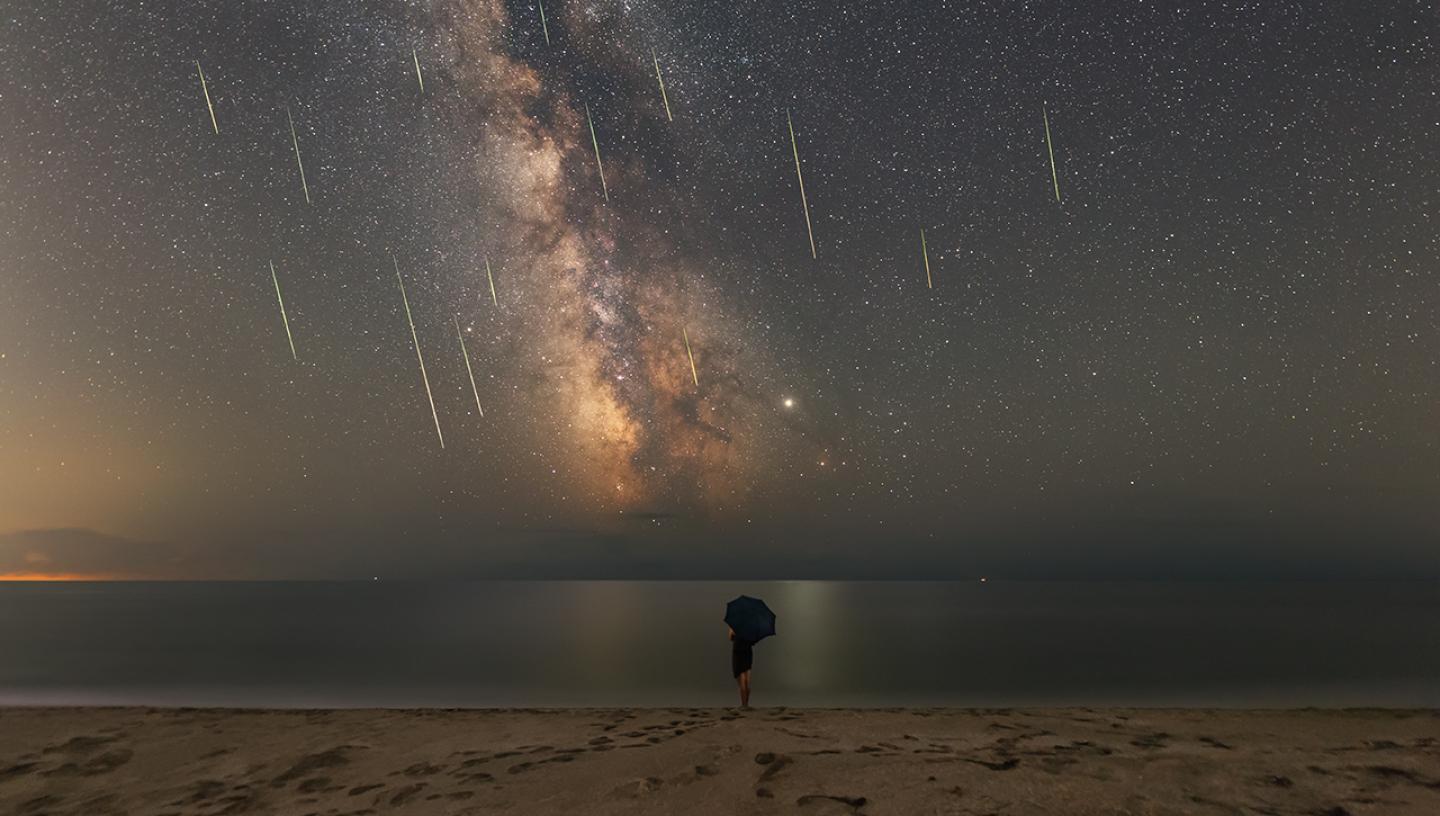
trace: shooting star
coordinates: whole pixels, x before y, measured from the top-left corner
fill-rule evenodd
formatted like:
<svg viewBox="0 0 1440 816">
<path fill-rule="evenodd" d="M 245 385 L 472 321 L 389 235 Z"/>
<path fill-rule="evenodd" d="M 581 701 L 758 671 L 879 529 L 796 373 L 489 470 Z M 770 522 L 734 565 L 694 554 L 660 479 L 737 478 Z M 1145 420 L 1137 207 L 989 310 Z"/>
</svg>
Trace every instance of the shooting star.
<svg viewBox="0 0 1440 816">
<path fill-rule="evenodd" d="M 654 62 L 659 89 L 662 96 L 662 100 L 667 116 L 667 121 L 673 121 L 670 108 L 668 104 L 668 99 L 658 63 L 658 57 L 653 47 L 652 50 L 652 58 Z"/>
<path fill-rule="evenodd" d="M 692 371 L 692 377 L 696 386 L 698 387 L 698 374 L 688 338 L 688 329 L 682 326 L 682 331 L 685 341 L 687 353 Z"/>
<path fill-rule="evenodd" d="M 592 143 L 594 147 L 601 182 L 605 200 L 608 204 L 608 187 L 605 180 L 598 144 L 588 103 L 586 103 L 585 108 L 587 116 L 587 121 L 592 139 Z"/>
<path fill-rule="evenodd" d="M 930 265 L 928 259 L 928 250 L 926 246 L 924 227 L 920 228 L 920 235 L 922 247 L 922 255 L 927 277 L 927 288 L 933 288 L 933 281 L 931 275 Z"/>
<path fill-rule="evenodd" d="M 797 144 L 790 113 L 787 108 L 787 125 L 792 143 L 792 150 L 794 154 L 797 177 L 804 210 L 812 255 L 812 259 L 817 257 L 810 216 L 808 208 L 808 203 L 804 189 Z"/>
<path fill-rule="evenodd" d="M 297 166 L 299 170 L 302 186 L 307 204 L 311 203 L 302 163 L 298 146 L 298 141 L 290 109 L 287 104 L 286 108 L 287 116 L 292 137 L 292 143 L 297 161 Z"/>
<path fill-rule="evenodd" d="M 292 351 L 292 358 L 298 360 L 285 308 L 274 265 L 272 259 L 269 264 L 282 318 L 290 347 Z"/>
<path fill-rule="evenodd" d="M 418 60 L 418 55 L 415 48 L 412 46 L 412 59 L 414 63 L 415 70 L 420 91 L 424 93 L 423 78 Z"/>
<path fill-rule="evenodd" d="M 1050 166 L 1052 171 L 1052 181 L 1054 186 L 1055 196 L 1058 203 L 1061 199 L 1060 192 L 1058 186 L 1058 178 L 1051 139 L 1050 129 L 1048 123 L 1048 114 L 1042 102 L 1042 116 L 1044 121 L 1047 150 L 1049 157 Z"/>
<path fill-rule="evenodd" d="M 218 135 L 218 124 L 216 120 L 211 99 L 208 93 L 208 84 L 202 67 L 197 59 L 196 65 L 205 99 L 215 133 Z"/>
<path fill-rule="evenodd" d="M 496 297 L 496 293 L 490 263 L 488 260 L 488 256 L 486 256 L 485 261 L 487 276 L 487 280 L 492 297 L 492 304 L 498 307 L 498 298 Z"/>
<path fill-rule="evenodd" d="M 442 449 L 444 448 L 444 442 L 428 379 L 422 356 L 418 344 L 418 338 L 409 307 L 403 284 L 403 279 L 398 268 L 398 262 L 392 252 L 391 253 L 402 297 L 407 318 L 412 335 L 412 339 L 417 355 L 417 359 L 432 413 L 438 438 Z"/>
<path fill-rule="evenodd" d="M 473 393 L 475 398 L 480 418 L 484 417 L 483 407 L 481 405 L 476 385 L 473 377 L 473 373 L 464 341 L 457 315 L 455 318 L 455 324 L 464 359 Z"/>
<path fill-rule="evenodd" d="M 543 6 L 543 0 L 537 0 L 539 7 L 539 12 L 545 39 L 547 46 L 550 45 L 550 38 L 548 32 L 548 27 Z"/>
</svg>

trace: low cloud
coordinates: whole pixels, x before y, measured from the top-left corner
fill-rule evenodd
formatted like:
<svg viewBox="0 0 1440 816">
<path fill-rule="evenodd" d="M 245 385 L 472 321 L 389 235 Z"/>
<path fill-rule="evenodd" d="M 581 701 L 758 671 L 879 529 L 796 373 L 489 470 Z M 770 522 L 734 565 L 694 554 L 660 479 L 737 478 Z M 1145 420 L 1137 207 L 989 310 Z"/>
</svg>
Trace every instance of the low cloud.
<svg viewBox="0 0 1440 816">
<path fill-rule="evenodd" d="M 183 552 L 173 544 L 127 538 L 81 528 L 50 528 L 0 533 L 0 576 L 11 578 L 37 578 L 42 577 L 115 579 L 138 578 L 186 578 L 189 571 Z"/>
</svg>

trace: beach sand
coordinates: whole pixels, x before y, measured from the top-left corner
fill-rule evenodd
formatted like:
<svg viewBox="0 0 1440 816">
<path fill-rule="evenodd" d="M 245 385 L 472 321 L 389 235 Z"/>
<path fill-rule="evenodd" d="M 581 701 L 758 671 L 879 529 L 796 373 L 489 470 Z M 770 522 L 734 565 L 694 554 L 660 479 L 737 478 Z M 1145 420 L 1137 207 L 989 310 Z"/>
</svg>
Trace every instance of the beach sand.
<svg viewBox="0 0 1440 816">
<path fill-rule="evenodd" d="M 1440 712 L 1377 710 L 1244 711 L 1124 709 L 983 710 L 613 709 L 519 710 L 299 710 L 0 708 L 0 814 L 473 814 L 950 814 L 1305 814 L 1440 814 Z"/>
</svg>

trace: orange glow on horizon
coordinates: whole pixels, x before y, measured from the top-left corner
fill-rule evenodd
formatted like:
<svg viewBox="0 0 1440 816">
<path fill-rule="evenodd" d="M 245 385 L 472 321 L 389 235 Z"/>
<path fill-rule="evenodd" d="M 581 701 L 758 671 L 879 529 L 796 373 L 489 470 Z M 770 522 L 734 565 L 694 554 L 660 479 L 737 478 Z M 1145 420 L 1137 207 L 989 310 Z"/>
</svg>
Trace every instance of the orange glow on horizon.
<svg viewBox="0 0 1440 816">
<path fill-rule="evenodd" d="M 128 580 L 121 576 L 101 574 L 66 573 L 20 572 L 11 572 L 9 573 L 0 573 L 0 582 L 63 582 Z"/>
</svg>

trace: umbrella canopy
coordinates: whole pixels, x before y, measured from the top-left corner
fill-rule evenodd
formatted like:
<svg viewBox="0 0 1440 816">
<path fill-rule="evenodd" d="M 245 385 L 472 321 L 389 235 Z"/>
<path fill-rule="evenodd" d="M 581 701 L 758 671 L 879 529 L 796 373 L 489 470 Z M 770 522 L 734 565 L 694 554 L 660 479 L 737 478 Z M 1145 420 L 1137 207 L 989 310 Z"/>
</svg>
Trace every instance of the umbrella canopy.
<svg viewBox="0 0 1440 816">
<path fill-rule="evenodd" d="M 763 600 L 742 595 L 727 603 L 725 622 L 736 634 L 737 638 L 754 643 L 776 633 L 775 626 L 776 617 Z"/>
</svg>

